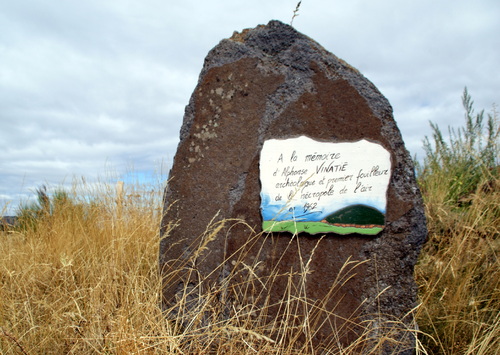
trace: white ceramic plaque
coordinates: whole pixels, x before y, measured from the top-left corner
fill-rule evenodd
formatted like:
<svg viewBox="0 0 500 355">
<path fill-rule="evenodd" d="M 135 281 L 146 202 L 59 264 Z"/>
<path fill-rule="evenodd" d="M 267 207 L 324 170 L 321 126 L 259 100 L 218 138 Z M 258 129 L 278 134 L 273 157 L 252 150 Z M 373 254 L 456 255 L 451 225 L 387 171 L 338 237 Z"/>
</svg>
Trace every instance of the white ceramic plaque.
<svg viewBox="0 0 500 355">
<path fill-rule="evenodd" d="M 305 232 L 311 234 L 326 233 L 348 234 L 353 233 L 376 235 L 384 228 L 387 199 L 387 190 L 391 174 L 391 166 L 390 153 L 379 144 L 363 140 L 354 142 L 336 143 L 317 141 L 304 136 L 280 140 L 271 139 L 264 142 L 260 157 L 261 209 L 263 220 L 263 229 L 268 232 L 287 231 L 293 233 Z"/>
</svg>

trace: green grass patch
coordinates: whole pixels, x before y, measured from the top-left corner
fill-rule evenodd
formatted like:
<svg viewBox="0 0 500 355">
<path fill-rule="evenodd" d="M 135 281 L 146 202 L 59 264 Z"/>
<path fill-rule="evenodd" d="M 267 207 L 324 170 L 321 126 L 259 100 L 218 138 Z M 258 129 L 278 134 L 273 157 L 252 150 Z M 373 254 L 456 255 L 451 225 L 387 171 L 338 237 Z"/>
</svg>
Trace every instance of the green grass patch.
<svg viewBox="0 0 500 355">
<path fill-rule="evenodd" d="M 307 221 L 309 222 L 286 221 L 263 221 L 263 230 L 267 232 L 290 232 L 294 234 L 304 232 L 311 234 L 330 233 L 342 234 L 342 235 L 354 233 L 368 235 L 375 235 L 381 232 L 383 228 L 377 227 L 368 228 L 352 227 L 353 226 L 343 227 L 320 222 L 315 222 Z"/>
</svg>

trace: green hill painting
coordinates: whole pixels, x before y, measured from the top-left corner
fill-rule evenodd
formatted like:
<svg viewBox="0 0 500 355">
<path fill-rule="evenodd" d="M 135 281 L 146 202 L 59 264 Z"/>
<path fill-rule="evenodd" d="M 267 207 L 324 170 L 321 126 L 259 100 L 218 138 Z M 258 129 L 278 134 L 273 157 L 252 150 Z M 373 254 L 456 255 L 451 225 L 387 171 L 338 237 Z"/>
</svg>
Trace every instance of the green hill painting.
<svg viewBox="0 0 500 355">
<path fill-rule="evenodd" d="M 383 227 L 385 223 L 385 215 L 376 209 L 365 205 L 358 204 L 346 207 L 331 214 L 326 217 L 323 221 L 330 224 L 339 225 L 354 225 L 367 226 L 372 225 L 380 227 Z"/>
</svg>

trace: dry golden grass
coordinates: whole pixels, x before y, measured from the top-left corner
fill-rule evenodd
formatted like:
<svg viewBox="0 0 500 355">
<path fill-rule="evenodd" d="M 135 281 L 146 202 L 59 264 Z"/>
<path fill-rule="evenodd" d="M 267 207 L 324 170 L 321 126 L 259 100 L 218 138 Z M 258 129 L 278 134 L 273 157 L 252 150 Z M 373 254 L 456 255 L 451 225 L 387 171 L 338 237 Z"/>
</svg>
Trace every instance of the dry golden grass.
<svg viewBox="0 0 500 355">
<path fill-rule="evenodd" d="M 230 277 L 241 281 L 232 284 L 231 295 L 239 297 L 246 306 L 221 309 L 221 294 L 228 291 L 227 284 L 203 294 L 203 301 L 179 311 L 177 321 L 165 317 L 161 310 L 161 282 L 158 271 L 158 250 L 162 187 L 111 186 L 103 184 L 95 191 L 81 183 L 67 197 L 54 202 L 50 211 L 38 214 L 35 221 L 25 221 L 22 227 L 0 234 L 0 353 L 13 354 L 168 354 L 198 354 L 209 353 L 232 354 L 312 354 L 311 340 L 319 326 L 322 313 L 334 313 L 336 309 L 325 309 L 326 300 L 311 301 L 301 288 L 291 287 L 278 304 L 264 303 L 260 308 L 248 302 L 248 297 L 265 297 L 265 293 L 255 294 L 253 284 L 260 283 L 269 288 L 276 276 L 271 273 L 267 279 L 255 277 L 258 266 L 244 264 L 244 250 L 239 251 L 238 257 L 231 256 L 234 268 Z M 335 354 L 378 353 L 384 348 L 398 343 L 393 336 L 409 331 L 402 322 L 395 321 L 387 325 L 384 335 L 372 338 L 373 327 L 368 321 L 357 325 L 366 332 L 352 345 L 340 345 L 340 338 L 350 325 L 337 329 L 332 325 L 333 335 L 327 353 Z M 355 273 L 358 262 L 350 259 L 338 277 L 338 284 L 332 286 L 332 295 Z M 220 223 L 208 227 L 198 250 L 192 258 L 202 257 L 203 252 L 220 228 Z M 285 307 L 285 316 L 270 323 L 266 318 L 269 307 Z M 306 281 L 311 256 L 303 260 L 300 276 Z M 179 304 L 187 304 L 198 290 L 187 289 Z M 298 323 L 296 315 L 305 311 L 310 317 Z M 263 237 L 255 232 L 248 243 L 256 243 Z M 222 223 L 245 223 L 241 221 L 223 221 Z"/>
<path fill-rule="evenodd" d="M 336 311 L 324 307 L 325 302 L 312 302 L 302 290 L 291 287 L 278 306 L 286 307 L 285 317 L 271 324 L 265 320 L 270 304 L 256 307 L 246 301 L 247 307 L 220 309 L 220 295 L 228 290 L 226 285 L 204 294 L 204 301 L 179 315 L 178 321 L 167 319 L 161 310 L 161 282 L 157 269 L 162 187 L 119 186 L 115 188 L 102 183 L 97 191 L 77 185 L 69 199 L 61 199 L 50 213 L 40 214 L 35 223 L 0 234 L 0 353 L 11 354 L 88 354 L 166 354 L 222 353 L 229 354 L 313 354 L 311 342 L 321 314 Z M 500 245 L 499 232 L 500 198 L 498 177 L 491 175 L 467 199 L 467 208 L 452 208 L 445 201 L 445 195 L 438 187 L 442 177 L 436 176 L 435 185 L 428 181 L 424 191 L 430 234 L 416 269 L 417 282 L 420 286 L 421 304 L 416 312 L 420 330 L 417 352 L 429 354 L 497 354 L 500 347 L 500 269 L 498 259 Z M 376 342 L 371 337 L 371 324 L 359 324 L 366 331 L 352 346 L 341 346 L 340 337 L 344 329 L 332 329 L 332 339 L 328 347 L 330 354 L 358 354 L 361 348 L 367 354 L 378 354 L 402 332 L 413 332 L 396 320 Z M 230 291 L 243 299 L 250 297 L 264 297 L 263 293 L 255 295 L 253 283 L 263 283 L 266 289 L 273 281 L 273 273 L 268 279 L 255 278 L 257 265 L 245 265 L 244 250 L 233 260 L 233 277 L 247 276 Z M 200 257 L 222 225 L 216 223 L 207 228 L 194 258 Z M 350 260 L 332 288 L 334 294 L 356 271 L 358 262 Z M 307 278 L 311 256 L 302 261 L 301 277 Z M 198 290 L 187 289 L 180 302 L 187 303 Z M 304 322 L 296 322 L 296 315 L 305 311 L 310 315 Z M 263 237 L 255 232 L 248 243 L 256 243 Z M 225 221 L 221 223 L 245 223 L 241 221 Z M 219 317 L 223 312 L 231 317 Z"/>
<path fill-rule="evenodd" d="M 446 200 L 446 192 L 439 189 L 445 177 L 435 176 L 436 181 L 427 185 L 430 189 L 425 192 L 429 231 L 429 239 L 421 255 L 419 263 L 416 268 L 417 281 L 420 286 L 421 305 L 417 314 L 418 322 L 422 331 L 428 335 L 422 338 L 428 351 L 437 354 L 499 354 L 500 350 L 500 187 L 499 177 L 487 174 L 474 193 L 467 197 L 467 206 L 460 208 L 450 206 Z"/>
<path fill-rule="evenodd" d="M 364 322 L 354 319 L 345 319 L 337 324 L 333 324 L 332 319 L 338 317 L 335 307 L 327 306 L 327 302 L 335 296 L 356 272 L 356 268 L 363 263 L 348 259 L 338 274 L 324 300 L 312 300 L 307 297 L 306 280 L 311 271 L 310 263 L 314 255 L 315 249 L 306 258 L 301 258 L 299 271 L 292 271 L 283 274 L 271 269 L 268 273 L 259 272 L 260 262 L 245 264 L 246 254 L 254 246 L 263 247 L 266 234 L 252 232 L 247 242 L 216 269 L 211 273 L 217 275 L 222 274 L 226 264 L 231 264 L 231 269 L 221 284 L 208 290 L 202 278 L 200 285 L 190 284 L 184 285 L 184 289 L 177 293 L 177 305 L 167 312 L 182 334 L 182 343 L 178 345 L 180 353 L 188 353 L 247 354 L 259 353 L 272 354 L 311 354 L 318 353 L 318 344 L 314 337 L 321 327 L 329 327 L 332 337 L 320 346 L 327 354 L 378 354 L 384 348 L 403 348 L 407 345 L 408 335 L 413 336 L 415 331 L 400 321 L 385 322 L 383 317 Z M 237 220 L 224 220 L 210 224 L 200 240 L 194 243 L 197 247 L 191 257 L 176 265 L 176 269 L 185 270 L 183 279 L 189 279 L 193 276 L 200 282 L 195 260 L 203 257 L 203 251 L 210 248 L 210 243 L 227 224 L 234 226 L 245 222 Z M 283 278 L 287 279 L 287 286 L 280 300 L 271 301 L 268 294 L 274 283 Z M 354 327 L 363 334 L 352 343 L 346 344 L 344 338 Z M 177 283 L 172 280 L 178 272 L 174 271 L 166 276 L 166 284 Z M 281 317 L 268 319 L 269 313 L 276 313 L 277 308 Z M 289 245 L 300 243 L 300 238 L 290 238 Z M 315 248 L 320 247 L 321 241 L 320 237 Z M 378 322 L 378 328 L 373 327 Z"/>
<path fill-rule="evenodd" d="M 58 207 L 52 214 L 39 218 L 36 227 L 11 231 L 0 235 L 0 348 L 2 353 L 26 353 L 30 354 L 55 353 L 133 353 L 155 348 L 168 351 L 168 341 L 156 337 L 160 334 L 169 334 L 166 323 L 162 321 L 158 305 L 160 287 L 156 262 L 158 243 L 158 203 L 145 208 L 148 204 L 133 194 L 128 196 L 122 201 L 115 201 L 113 191 L 96 191 L 93 203 L 78 203 L 79 197 Z"/>
</svg>

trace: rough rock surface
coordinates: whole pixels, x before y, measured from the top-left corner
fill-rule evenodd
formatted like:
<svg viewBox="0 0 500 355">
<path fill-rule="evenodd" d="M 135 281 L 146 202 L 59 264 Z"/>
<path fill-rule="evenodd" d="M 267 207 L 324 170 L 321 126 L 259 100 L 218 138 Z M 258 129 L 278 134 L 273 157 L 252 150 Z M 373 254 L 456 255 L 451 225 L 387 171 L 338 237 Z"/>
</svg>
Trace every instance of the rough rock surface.
<svg viewBox="0 0 500 355">
<path fill-rule="evenodd" d="M 355 69 L 291 27 L 275 20 L 266 25 L 246 30 L 220 42 L 207 56 L 197 85 L 186 109 L 177 151 L 166 191 L 159 262 L 164 279 L 164 308 L 174 310 L 181 293 L 195 289 L 199 298 L 226 283 L 256 277 L 252 296 L 229 284 L 227 302 L 255 305 L 267 304 L 269 320 L 285 312 L 277 306 L 291 289 L 330 312 L 314 312 L 314 306 L 309 312 L 321 322 L 327 318 L 312 340 L 317 347 L 330 346 L 338 339 L 341 344 L 348 344 L 364 333 L 375 340 L 387 335 L 388 328 L 399 342 L 387 345 L 387 353 L 413 353 L 414 338 L 410 330 L 415 328 L 411 311 L 416 305 L 417 288 L 413 276 L 414 266 L 427 233 L 423 205 L 415 179 L 413 165 L 392 115 L 391 105 L 374 85 Z M 259 155 L 264 141 L 273 138 L 290 138 L 302 135 L 330 142 L 345 142 L 366 139 L 380 144 L 391 153 L 392 173 L 387 195 L 386 227 L 377 237 L 355 235 L 293 236 L 289 233 L 255 234 L 262 231 L 260 208 Z M 235 272 L 235 267 L 243 264 L 253 271 Z M 218 224 L 222 219 L 243 219 L 245 224 L 234 221 Z M 307 278 L 298 276 L 307 262 Z M 349 262 L 361 261 L 352 271 Z M 268 280 L 270 274 L 281 275 Z M 229 317 L 227 309 L 221 313 Z"/>
</svg>

